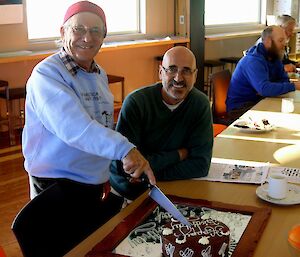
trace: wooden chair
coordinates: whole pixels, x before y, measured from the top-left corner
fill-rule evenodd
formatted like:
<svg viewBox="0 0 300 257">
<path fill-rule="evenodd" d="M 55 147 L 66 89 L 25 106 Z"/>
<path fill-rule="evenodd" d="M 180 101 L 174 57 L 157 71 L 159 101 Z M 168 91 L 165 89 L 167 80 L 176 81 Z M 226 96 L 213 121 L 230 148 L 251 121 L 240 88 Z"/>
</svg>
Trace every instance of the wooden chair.
<svg viewBox="0 0 300 257">
<path fill-rule="evenodd" d="M 225 57 L 218 59 L 223 62 L 231 64 L 230 65 L 231 69 L 230 68 L 231 73 L 233 72 L 237 64 L 241 58 L 242 57 Z"/>
<path fill-rule="evenodd" d="M 2 247 L 0 245 L 0 257 L 6 257 L 7 256 L 4 251 Z"/>
<path fill-rule="evenodd" d="M 120 110 L 121 110 L 122 105 L 125 95 L 125 86 L 124 84 L 125 78 L 121 76 L 112 75 L 108 74 L 107 76 L 108 78 L 108 83 L 111 84 L 119 83 L 120 86 L 121 84 L 121 100 L 119 101 L 114 101 L 114 123 L 116 124 Z"/>
<path fill-rule="evenodd" d="M 215 73 L 211 75 L 211 80 L 213 92 L 213 102 L 212 107 L 213 117 L 214 123 L 218 124 L 222 124 L 227 126 L 232 123 L 232 121 L 228 116 L 226 110 L 226 103 L 225 103 L 227 96 L 227 92 L 229 87 L 231 76 L 231 74 L 229 70 L 224 70 Z"/>
<path fill-rule="evenodd" d="M 213 73 L 215 68 L 218 68 L 224 70 L 225 63 L 218 60 L 205 60 L 204 63 L 204 75 L 207 75 L 205 76 L 204 87 L 205 91 L 210 101 L 212 100 L 212 89 L 210 77 Z"/>
<path fill-rule="evenodd" d="M 6 110 L 5 108 L 5 115 L 3 118 L 1 115 L 0 120 L 0 124 L 4 124 L 9 128 L 8 112 L 7 107 L 7 103 L 5 100 L 5 104 L 2 105 L 5 106 Z M 6 95 L 6 94 L 8 87 L 8 82 L 6 81 L 0 80 L 0 94 L 2 95 Z M 0 98 L 2 98 L 1 96 Z M 5 99 L 6 101 L 6 98 Z M 2 106 L 1 107 L 2 109 Z"/>
<path fill-rule="evenodd" d="M 24 124 L 24 107 L 21 103 L 21 99 L 25 99 L 26 95 L 26 91 L 25 86 L 23 87 L 13 88 L 9 87 L 8 81 L 0 80 L 0 98 L 5 100 L 6 112 L 6 118 L 8 126 L 10 142 L 10 145 L 16 145 L 15 131 L 13 131 L 17 128 L 22 128 Z M 16 116 L 14 115 L 14 111 L 13 107 L 14 107 L 13 101 L 18 99 L 19 103 L 18 104 L 20 113 Z"/>
<path fill-rule="evenodd" d="M 125 93 L 125 86 L 124 84 L 125 78 L 121 76 L 113 75 L 108 74 L 107 76 L 108 78 L 108 82 L 109 84 L 120 83 L 121 87 L 121 101 L 118 102 L 123 102 Z"/>
<path fill-rule="evenodd" d="M 215 137 L 219 134 L 224 130 L 228 127 L 227 126 L 222 124 L 215 124 L 214 122 L 213 127 L 213 136 Z"/>
</svg>

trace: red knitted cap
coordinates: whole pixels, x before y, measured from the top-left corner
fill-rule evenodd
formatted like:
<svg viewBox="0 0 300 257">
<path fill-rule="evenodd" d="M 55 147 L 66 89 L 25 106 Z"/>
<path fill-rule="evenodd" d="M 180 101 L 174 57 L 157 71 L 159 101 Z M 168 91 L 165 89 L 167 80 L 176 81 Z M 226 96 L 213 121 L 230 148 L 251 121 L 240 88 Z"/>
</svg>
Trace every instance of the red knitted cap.
<svg viewBox="0 0 300 257">
<path fill-rule="evenodd" d="M 101 7 L 91 2 L 87 1 L 79 1 L 70 6 L 67 10 L 64 17 L 63 24 L 71 17 L 76 14 L 82 12 L 90 12 L 95 14 L 99 16 L 102 20 L 104 24 L 105 30 L 105 37 L 107 32 L 106 19 L 105 14 Z"/>
</svg>

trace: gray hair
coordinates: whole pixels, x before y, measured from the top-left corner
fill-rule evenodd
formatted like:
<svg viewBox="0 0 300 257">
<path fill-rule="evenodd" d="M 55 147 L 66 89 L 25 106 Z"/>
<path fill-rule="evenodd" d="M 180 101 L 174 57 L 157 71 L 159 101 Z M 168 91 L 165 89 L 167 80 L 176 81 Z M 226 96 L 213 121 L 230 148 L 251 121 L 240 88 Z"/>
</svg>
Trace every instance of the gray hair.
<svg viewBox="0 0 300 257">
<path fill-rule="evenodd" d="M 55 45 L 59 48 L 63 47 L 64 45 L 63 40 L 64 39 L 60 38 L 56 40 L 55 41 Z M 70 25 L 70 19 L 68 19 L 62 26 L 62 27 L 65 31 Z"/>
<path fill-rule="evenodd" d="M 264 42 L 266 38 L 271 37 L 272 37 L 273 29 L 278 26 L 275 25 L 273 25 L 266 27 L 262 32 L 261 36 L 262 40 L 262 42 Z"/>
<path fill-rule="evenodd" d="M 279 26 L 283 27 L 284 28 L 288 26 L 288 25 L 292 23 L 296 24 L 296 22 L 295 18 L 292 17 L 292 16 L 285 14 L 278 16 L 276 20 L 276 24 Z"/>
</svg>

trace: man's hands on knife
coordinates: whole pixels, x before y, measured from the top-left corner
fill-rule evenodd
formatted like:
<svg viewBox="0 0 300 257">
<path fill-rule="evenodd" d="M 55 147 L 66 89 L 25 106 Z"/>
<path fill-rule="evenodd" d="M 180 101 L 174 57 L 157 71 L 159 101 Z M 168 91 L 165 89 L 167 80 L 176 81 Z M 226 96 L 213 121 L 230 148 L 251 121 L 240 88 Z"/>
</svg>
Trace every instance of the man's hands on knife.
<svg viewBox="0 0 300 257">
<path fill-rule="evenodd" d="M 134 179 L 132 180 L 137 179 L 144 173 L 146 174 L 148 178 L 151 185 L 155 185 L 156 184 L 156 180 L 153 172 L 151 168 L 149 163 L 136 148 L 132 148 L 129 152 L 122 160 L 123 166 L 124 171 L 132 177 Z"/>
</svg>

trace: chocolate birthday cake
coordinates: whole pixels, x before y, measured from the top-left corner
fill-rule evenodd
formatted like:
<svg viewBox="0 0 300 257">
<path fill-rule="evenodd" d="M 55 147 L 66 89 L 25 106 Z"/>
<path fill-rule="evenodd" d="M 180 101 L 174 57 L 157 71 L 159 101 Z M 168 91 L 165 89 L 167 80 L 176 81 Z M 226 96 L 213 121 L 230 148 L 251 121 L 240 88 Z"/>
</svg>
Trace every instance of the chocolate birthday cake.
<svg viewBox="0 0 300 257">
<path fill-rule="evenodd" d="M 197 217 L 190 217 L 189 220 L 191 227 L 185 225 L 174 219 L 164 225 L 162 233 L 162 248 L 163 256 L 178 257 L 187 256 L 192 257 L 196 256 L 207 257 L 223 257 L 227 255 L 228 250 L 230 230 L 224 223 L 209 218 L 205 219 Z"/>
</svg>

